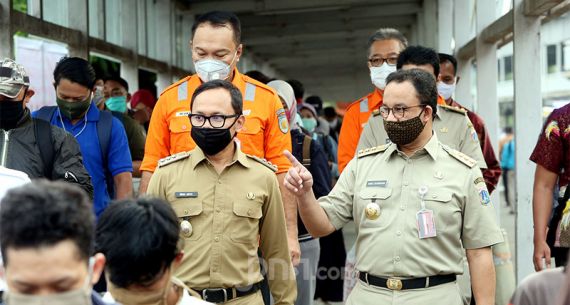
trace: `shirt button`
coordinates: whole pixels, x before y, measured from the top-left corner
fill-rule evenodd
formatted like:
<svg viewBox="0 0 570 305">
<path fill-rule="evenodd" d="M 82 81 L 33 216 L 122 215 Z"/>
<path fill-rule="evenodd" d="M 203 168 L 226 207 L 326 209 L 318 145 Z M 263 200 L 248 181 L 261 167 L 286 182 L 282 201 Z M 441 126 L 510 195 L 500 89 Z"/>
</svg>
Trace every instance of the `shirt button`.
<svg viewBox="0 0 570 305">
<path fill-rule="evenodd" d="M 396 234 L 397 236 L 401 236 L 401 231 L 397 231 Z"/>
<path fill-rule="evenodd" d="M 403 211 L 405 210 L 405 207 L 404 206 L 400 206 L 400 210 Z"/>
<path fill-rule="evenodd" d="M 405 185 L 403 186 L 408 186 L 409 184 L 408 180 L 407 182 L 406 180 L 403 184 Z"/>
<path fill-rule="evenodd" d="M 219 242 L 220 238 L 216 236 L 215 239 L 214 237 L 215 242 Z"/>
<path fill-rule="evenodd" d="M 187 129 L 187 126 L 186 125 L 182 125 L 182 129 L 185 130 Z"/>
<path fill-rule="evenodd" d="M 218 180 L 217 183 L 220 184 L 222 183 L 221 180 Z"/>
<path fill-rule="evenodd" d="M 398 256 L 397 255 L 394 259 L 395 262 L 399 262 L 400 261 L 400 257 Z"/>
<path fill-rule="evenodd" d="M 184 214 L 187 215 L 189 214 L 189 211 L 188 210 L 184 210 Z"/>
<path fill-rule="evenodd" d="M 249 209 L 247 212 L 247 213 L 250 217 L 253 213 L 252 209 Z"/>
<path fill-rule="evenodd" d="M 221 211 L 221 209 L 220 208 L 216 208 L 216 212 L 220 213 Z"/>
</svg>

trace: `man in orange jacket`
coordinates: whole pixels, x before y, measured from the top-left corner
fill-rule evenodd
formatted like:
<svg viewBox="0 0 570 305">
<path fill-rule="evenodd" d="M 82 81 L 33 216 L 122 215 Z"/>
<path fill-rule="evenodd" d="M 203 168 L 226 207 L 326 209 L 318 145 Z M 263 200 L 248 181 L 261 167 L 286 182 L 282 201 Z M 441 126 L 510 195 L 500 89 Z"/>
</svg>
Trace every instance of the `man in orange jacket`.
<svg viewBox="0 0 570 305">
<path fill-rule="evenodd" d="M 388 28 L 381 28 L 374 33 L 369 39 L 368 44 L 368 66 L 372 83 L 375 86 L 374 91 L 352 103 L 347 109 L 344 117 L 339 136 L 338 153 L 338 168 L 340 173 L 348 163 L 354 156 L 357 148 L 358 142 L 364 126 L 367 123 L 372 111 L 377 110 L 382 104 L 382 98 L 385 85 L 385 80 L 388 75 L 396 70 L 397 59 L 401 51 L 406 48 L 408 43 L 406 38 L 396 29 Z"/>
<path fill-rule="evenodd" d="M 281 186 L 283 177 L 291 165 L 282 152 L 291 149 L 291 140 L 287 118 L 278 96 L 271 88 L 238 72 L 236 65 L 244 51 L 241 42 L 241 27 L 239 19 L 234 13 L 214 11 L 199 16 L 193 25 L 191 47 L 196 74 L 187 77 L 175 83 L 163 91 L 153 111 L 149 127 L 145 149 L 145 154 L 141 167 L 142 174 L 139 194 L 145 194 L 151 177 L 160 159 L 182 152 L 192 150 L 196 145 L 190 136 L 191 126 L 188 116 L 190 109 L 190 101 L 195 89 L 204 82 L 215 79 L 226 79 L 231 81 L 243 94 L 243 113 L 246 118 L 245 126 L 235 138 L 244 153 L 266 159 L 278 167 L 277 176 Z M 297 240 L 297 209 L 296 202 L 289 192 L 281 188 L 287 222 L 290 251 L 294 265 L 299 262 L 299 246 Z"/>
</svg>

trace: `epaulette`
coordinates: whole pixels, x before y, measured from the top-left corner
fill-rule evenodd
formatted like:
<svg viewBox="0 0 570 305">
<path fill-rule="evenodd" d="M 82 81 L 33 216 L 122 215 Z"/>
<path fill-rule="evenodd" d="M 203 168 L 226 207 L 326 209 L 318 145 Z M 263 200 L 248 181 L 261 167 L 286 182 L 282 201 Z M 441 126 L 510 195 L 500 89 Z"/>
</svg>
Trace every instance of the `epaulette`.
<svg viewBox="0 0 570 305">
<path fill-rule="evenodd" d="M 158 163 L 158 167 L 163 167 L 169 164 L 188 158 L 191 154 L 191 152 L 189 151 L 184 151 L 186 152 L 181 152 L 164 158 L 159 160 Z"/>
<path fill-rule="evenodd" d="M 278 168 L 277 166 L 273 164 L 269 161 L 263 158 L 258 157 L 253 155 L 246 154 L 248 157 L 260 163 L 268 168 L 274 172 L 277 172 Z"/>
<path fill-rule="evenodd" d="M 469 168 L 473 168 L 477 163 L 478 162 L 474 159 L 461 152 L 451 148 L 445 145 L 441 145 L 443 149 L 447 152 L 453 157 L 469 167 Z"/>
<path fill-rule="evenodd" d="M 363 149 L 358 151 L 357 156 L 359 158 L 361 158 L 365 156 L 372 155 L 378 153 L 383 152 L 388 148 L 389 144 L 384 144 L 386 145 L 375 146 L 375 147 Z"/>
<path fill-rule="evenodd" d="M 372 115 L 375 116 L 376 116 L 380 115 L 380 110 L 378 109 L 376 109 L 372 111 Z"/>
<path fill-rule="evenodd" d="M 160 97 L 161 96 L 165 93 L 171 89 L 178 87 L 178 86 L 184 82 L 188 81 L 191 77 L 191 75 L 186 77 L 185 77 L 176 82 L 169 86 L 160 93 Z"/>
<path fill-rule="evenodd" d="M 446 105 L 440 105 L 440 107 L 446 110 L 447 110 L 459 113 L 464 115 L 468 112 L 467 111 L 459 107 Z"/>
</svg>

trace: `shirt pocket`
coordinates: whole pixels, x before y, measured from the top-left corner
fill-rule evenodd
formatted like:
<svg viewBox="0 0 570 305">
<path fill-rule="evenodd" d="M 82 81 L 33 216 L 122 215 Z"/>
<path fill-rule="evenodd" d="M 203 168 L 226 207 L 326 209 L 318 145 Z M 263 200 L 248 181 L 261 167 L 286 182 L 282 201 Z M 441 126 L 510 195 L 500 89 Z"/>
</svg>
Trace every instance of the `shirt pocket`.
<svg viewBox="0 0 570 305">
<path fill-rule="evenodd" d="M 233 202 L 233 210 L 234 218 L 230 223 L 231 232 L 230 237 L 234 242 L 238 243 L 253 244 L 258 242 L 260 220 L 263 216 L 262 207 L 263 203 L 260 198 L 255 200 L 237 200 Z"/>
<path fill-rule="evenodd" d="M 206 228 L 206 218 L 203 214 L 203 204 L 201 200 L 195 199 L 179 199 L 172 202 L 171 206 L 172 206 L 179 220 L 179 226 L 184 221 L 189 221 L 192 227 L 192 233 L 188 236 L 184 234 L 184 232 L 180 233 L 183 238 L 190 241 L 199 240 L 203 233 Z"/>
<path fill-rule="evenodd" d="M 378 228 L 386 226 L 387 222 L 386 220 L 389 218 L 388 203 L 392 195 L 392 188 L 364 188 L 359 192 L 358 197 L 358 207 L 357 211 L 363 214 L 358 216 L 354 218 L 359 218 L 363 221 L 361 223 L 363 227 L 369 227 Z M 380 210 L 380 215 L 375 219 L 370 219 L 367 215 L 366 210 L 369 205 L 372 207 L 377 206 Z"/>
<path fill-rule="evenodd" d="M 458 233 L 460 231 L 461 217 L 461 209 L 452 201 L 453 197 L 451 191 L 441 188 L 432 188 L 434 189 L 429 189 L 424 199 L 426 205 L 426 209 L 433 211 L 437 231 L 446 231 L 449 226 L 457 226 Z"/>
<path fill-rule="evenodd" d="M 242 130 L 240 130 L 237 136 L 241 143 L 241 147 L 244 152 L 250 154 L 260 157 L 265 157 L 264 144 L 264 130 L 261 118 L 249 116 L 246 116 L 246 120 Z"/>
<path fill-rule="evenodd" d="M 169 123 L 170 137 L 170 145 L 171 149 L 179 147 L 184 148 L 184 149 L 190 145 L 189 141 L 192 141 L 190 134 L 191 129 L 191 125 L 188 117 L 186 116 L 173 117 L 175 118 L 170 119 Z M 181 151 L 180 149 L 176 152 Z"/>
</svg>

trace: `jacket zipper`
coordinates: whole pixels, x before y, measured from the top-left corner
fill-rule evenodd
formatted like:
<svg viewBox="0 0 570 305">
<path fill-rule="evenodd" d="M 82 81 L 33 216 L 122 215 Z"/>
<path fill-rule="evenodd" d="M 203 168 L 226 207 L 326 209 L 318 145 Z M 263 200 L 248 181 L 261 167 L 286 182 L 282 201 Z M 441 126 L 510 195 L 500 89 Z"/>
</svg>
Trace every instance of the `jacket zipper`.
<svg viewBox="0 0 570 305">
<path fill-rule="evenodd" d="M 8 131 L 3 131 L 4 133 L 4 144 L 2 148 L 2 152 L 0 162 L 0 166 L 6 167 L 7 155 L 9 139 L 9 136 L 11 131 L 10 130 Z"/>
</svg>

